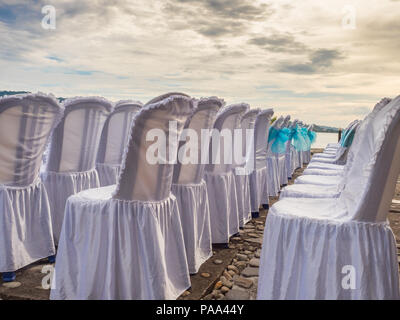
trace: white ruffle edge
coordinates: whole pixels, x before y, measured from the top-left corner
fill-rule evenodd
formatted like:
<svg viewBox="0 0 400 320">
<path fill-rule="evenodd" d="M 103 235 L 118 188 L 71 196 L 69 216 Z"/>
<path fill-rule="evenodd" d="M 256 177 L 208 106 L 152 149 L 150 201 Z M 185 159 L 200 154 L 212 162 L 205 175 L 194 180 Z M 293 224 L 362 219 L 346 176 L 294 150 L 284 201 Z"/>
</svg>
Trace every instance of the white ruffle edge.
<svg viewBox="0 0 400 320">
<path fill-rule="evenodd" d="M 36 261 L 55 254 L 55 249 L 53 239 L 51 222 L 50 209 L 46 190 L 40 179 L 31 185 L 23 188 L 4 187 L 0 185 L 0 272 L 13 272 Z"/>
<path fill-rule="evenodd" d="M 52 172 L 51 171 L 43 173 L 42 179 L 47 191 L 50 204 L 52 221 L 54 241 L 57 245 L 59 238 L 64 218 L 65 205 L 68 197 L 86 189 L 98 188 L 100 185 L 97 170 L 94 169 L 90 171 L 74 173 Z"/>
<path fill-rule="evenodd" d="M 376 224 L 356 222 L 331 223 L 327 221 L 298 217 L 294 217 L 276 214 L 271 207 L 266 224 L 262 249 L 259 281 L 258 288 L 258 299 L 266 300 L 273 299 L 400 299 L 397 253 L 394 237 L 391 228 L 386 224 Z M 356 281 L 356 288 L 346 290 L 341 286 L 345 275 L 341 272 L 345 266 L 354 266 Z"/>
<path fill-rule="evenodd" d="M 212 248 L 210 217 L 207 189 L 204 179 L 200 184 L 192 184 L 188 185 L 176 184 L 172 184 L 172 192 L 176 197 L 183 230 L 184 244 L 185 244 L 188 267 L 191 274 L 196 274 L 198 271 L 201 265 L 213 255 Z"/>
<path fill-rule="evenodd" d="M 55 287 L 51 291 L 50 299 L 92 299 L 101 300 L 110 299 L 114 300 L 123 299 L 175 299 L 191 286 L 187 264 L 181 223 L 176 198 L 172 194 L 164 201 L 152 202 L 127 201 L 112 199 L 112 194 L 116 186 L 109 186 L 104 188 L 88 190 L 71 197 L 67 200 L 65 222 L 61 233 L 53 282 Z"/>
</svg>

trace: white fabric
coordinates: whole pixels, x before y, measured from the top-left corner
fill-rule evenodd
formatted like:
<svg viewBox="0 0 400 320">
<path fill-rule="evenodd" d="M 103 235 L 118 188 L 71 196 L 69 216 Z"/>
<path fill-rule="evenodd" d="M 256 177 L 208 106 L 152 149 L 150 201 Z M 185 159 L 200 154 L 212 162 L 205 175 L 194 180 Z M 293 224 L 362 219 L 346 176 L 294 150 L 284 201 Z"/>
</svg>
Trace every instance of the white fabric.
<svg viewBox="0 0 400 320">
<path fill-rule="evenodd" d="M 342 176 L 340 175 L 329 176 L 311 175 L 301 175 L 303 176 L 299 176 L 295 181 L 295 184 L 310 184 L 326 186 L 333 185 L 339 185 L 342 181 Z"/>
<path fill-rule="evenodd" d="M 343 169 L 339 170 L 335 170 L 317 169 L 310 169 L 306 168 L 308 169 L 304 170 L 303 175 L 314 175 L 329 176 L 340 175 L 343 173 Z"/>
<path fill-rule="evenodd" d="M 400 299 L 397 256 L 395 243 L 391 229 L 387 224 L 371 224 L 353 221 L 348 221 L 340 215 L 345 215 L 346 210 L 337 206 L 337 199 L 328 200 L 324 199 L 283 199 L 275 204 L 270 210 L 267 219 L 262 248 L 258 288 L 258 299 Z M 344 275 L 341 270 L 347 265 L 355 266 L 356 290 L 344 290 L 341 285 Z"/>
<path fill-rule="evenodd" d="M 55 287 L 51 292 L 51 299 L 174 299 L 190 287 L 190 282 L 182 228 L 177 201 L 171 190 L 174 166 L 173 162 L 177 157 L 178 139 L 170 139 L 170 135 L 180 137 L 185 122 L 194 109 L 194 100 L 184 94 L 168 94 L 154 99 L 140 110 L 133 119 L 127 147 L 124 153 L 120 177 L 117 185 L 84 191 L 68 199 L 65 212 L 65 217 L 60 239 L 55 270 Z M 164 133 L 171 161 L 164 161 L 164 156 L 154 163 L 146 158 L 146 153 L 155 141 L 147 141 L 147 133 L 153 129 L 158 129 L 159 134 Z M 171 121 L 175 126 L 169 127 Z"/>
<path fill-rule="evenodd" d="M 316 169 L 333 170 L 344 170 L 344 166 L 342 165 L 333 164 L 325 163 L 313 162 L 315 163 L 310 163 L 307 167 L 307 169 Z"/>
<path fill-rule="evenodd" d="M 128 201 L 113 199 L 112 195 L 115 191 L 115 186 L 108 186 L 98 189 L 87 190 L 69 198 L 66 207 L 66 214 L 57 255 L 54 283 L 55 287 L 51 292 L 50 299 L 91 299 L 95 300 L 114 299 L 175 299 L 191 285 L 187 267 L 182 229 L 177 202 L 173 195 L 163 201 L 153 202 Z"/>
<path fill-rule="evenodd" d="M 251 175 L 238 175 L 234 173 L 235 179 L 236 188 L 237 196 L 237 203 L 239 215 L 239 227 L 242 227 L 252 219 L 251 213 L 253 211 L 251 207 L 251 198 L 250 183 Z M 264 179 L 266 182 L 266 177 L 262 177 L 259 179 Z M 260 171 L 263 169 L 259 170 Z"/>
<path fill-rule="evenodd" d="M 210 212 L 211 231 L 212 237 L 212 243 L 219 244 L 224 244 L 229 243 L 229 238 L 233 235 L 239 232 L 239 218 L 237 204 L 237 194 L 236 189 L 235 176 L 232 171 L 225 173 L 214 174 L 206 171 L 204 178 L 206 182 L 209 202 Z"/>
<path fill-rule="evenodd" d="M 279 175 L 278 164 L 276 160 L 273 156 L 268 156 L 267 159 L 267 168 L 268 172 L 267 177 L 267 181 L 268 195 L 271 196 L 278 196 L 278 195 L 280 188 L 280 182 Z"/>
<path fill-rule="evenodd" d="M 254 170 L 250 176 L 250 186 L 258 186 L 255 188 L 253 187 L 251 190 L 251 212 L 258 212 L 260 205 L 269 205 L 269 195 L 268 180 L 269 182 L 268 168 L 261 168 Z"/>
<path fill-rule="evenodd" d="M 0 206 L 1 210 L 0 221 L 0 233 L 1 237 L 0 246 L 0 272 L 13 272 L 36 261 L 55 254 L 55 249 L 52 234 L 52 230 L 49 205 L 46 190 L 39 179 L 30 186 L 17 188 L 0 186 Z"/>
<path fill-rule="evenodd" d="M 194 152 L 194 139 L 197 139 L 197 160 L 193 163 L 183 163 L 179 160 L 174 167 L 172 191 L 177 199 L 182 225 L 189 271 L 192 274 L 197 273 L 200 267 L 212 254 L 212 247 L 209 203 L 206 184 L 203 179 L 204 175 L 205 165 L 200 160 L 208 156 L 208 144 L 202 151 L 201 130 L 208 130 L 213 127 L 218 110 L 224 105 L 224 101 L 215 97 L 199 99 L 197 107 L 186 121 L 180 146 L 183 151 L 178 151 L 182 154 L 186 154 L 187 151 Z M 187 130 L 192 130 L 196 133 L 196 137 L 190 136 L 185 136 Z"/>
<path fill-rule="evenodd" d="M 254 151 L 253 155 L 254 161 L 254 169 L 250 175 L 251 212 L 258 212 L 260 206 L 269 204 L 269 186 L 268 184 L 270 180 L 268 165 L 269 167 L 268 152 L 268 134 L 270 126 L 270 120 L 274 112 L 273 109 L 267 109 L 258 113 L 255 121 L 254 130 Z M 271 170 L 275 169 L 274 165 L 271 163 Z"/>
<path fill-rule="evenodd" d="M 206 184 L 204 180 L 200 184 L 192 185 L 172 184 L 172 193 L 176 196 L 183 231 L 184 243 L 186 251 L 188 268 L 190 273 L 193 274 L 197 273 L 201 265 L 213 255 L 212 247 L 209 204 Z"/>
<path fill-rule="evenodd" d="M 237 150 L 235 145 L 233 149 L 234 150 L 233 159 L 235 162 L 235 153 L 241 152 L 241 156 L 245 158 L 243 163 L 235 164 L 233 171 L 235 178 L 237 197 L 237 203 L 239 215 L 239 227 L 241 228 L 252 219 L 251 215 L 252 209 L 251 205 L 252 201 L 251 196 L 251 175 L 246 169 L 246 165 L 249 165 L 251 161 L 254 161 L 255 154 L 254 153 L 254 141 L 255 137 L 254 132 L 256 119 L 261 109 L 251 109 L 246 112 L 240 120 L 240 124 L 237 125 L 236 130 L 241 130 L 242 146 L 242 150 Z M 250 130 L 252 133 L 250 141 L 247 141 L 247 134 Z"/>
<path fill-rule="evenodd" d="M 240 120 L 245 112 L 249 109 L 249 104 L 234 104 L 221 109 L 217 116 L 214 127 L 219 133 L 228 132 L 232 141 L 227 141 L 225 137 L 221 134 L 218 139 L 213 139 L 210 144 L 209 153 L 209 162 L 206 166 L 205 178 L 209 199 L 211 221 L 212 243 L 228 243 L 231 236 L 239 232 L 239 216 L 243 216 L 243 212 L 239 212 L 235 176 L 233 169 L 234 165 L 225 159 L 225 155 L 233 155 L 233 130 L 239 126 Z"/>
<path fill-rule="evenodd" d="M 64 216 L 65 203 L 69 196 L 86 189 L 91 188 L 96 188 L 100 186 L 99 181 L 98 174 L 96 170 L 96 158 L 98 151 L 102 130 L 108 116 L 112 109 L 112 104 L 103 98 L 97 97 L 90 97 L 86 98 L 79 97 L 69 99 L 64 102 L 65 112 L 62 120 L 54 131 L 52 137 L 44 172 L 42 172 L 42 179 L 48 191 L 52 218 L 54 240 L 57 245 Z"/>
<path fill-rule="evenodd" d="M 326 186 L 310 184 L 293 184 L 282 189 L 280 195 L 280 199 L 287 198 L 335 198 L 339 197 L 340 193 L 340 188 L 336 185 L 328 185 Z"/>
<path fill-rule="evenodd" d="M 96 167 L 97 167 L 101 186 L 113 185 L 116 184 L 118 178 L 123 155 L 129 137 L 129 133 L 133 116 L 139 111 L 142 106 L 140 102 L 125 100 L 127 101 L 119 101 L 105 122 L 101 135 L 98 153 L 97 152 Z M 113 172 L 115 176 L 111 176 Z"/>
<path fill-rule="evenodd" d="M 378 112 L 361 126 L 361 133 L 356 138 L 345 169 L 346 179 L 337 185 L 342 191 L 338 198 L 328 199 L 306 199 L 284 198 L 271 208 L 267 220 L 262 254 L 258 293 L 259 299 L 400 299 L 397 253 L 395 239 L 387 221 L 387 217 L 400 170 L 400 95 Z M 355 278 L 354 288 L 346 289 L 342 284 L 344 279 L 341 270 L 347 266 L 352 266 Z"/>
<path fill-rule="evenodd" d="M 64 218 L 65 206 L 67 200 L 70 196 L 87 189 L 91 189 L 100 187 L 97 171 L 94 169 L 89 171 L 73 173 L 53 172 L 46 172 L 42 174 L 42 179 L 47 191 L 49 199 L 51 199 L 50 204 L 50 208 L 52 219 L 51 218 L 54 241 L 57 245 L 58 244 Z"/>
<path fill-rule="evenodd" d="M 0 272 L 13 272 L 36 261 L 54 254 L 55 250 L 52 234 L 51 218 L 48 197 L 45 189 L 39 177 L 39 173 L 42 157 L 52 131 L 62 117 L 63 109 L 53 97 L 38 93 L 11 96 L 0 98 L 0 246 Z"/>
<path fill-rule="evenodd" d="M 121 167 L 122 166 L 117 164 L 115 165 L 109 164 L 105 164 L 97 163 L 96 165 L 96 169 L 98 173 L 99 178 L 100 186 L 105 186 L 112 185 L 116 184 L 120 173 Z"/>
<path fill-rule="evenodd" d="M 286 185 L 288 184 L 288 180 L 286 164 L 286 154 L 278 154 L 280 155 L 275 155 L 276 160 L 278 169 L 279 183 L 279 189 L 282 185 Z"/>
</svg>

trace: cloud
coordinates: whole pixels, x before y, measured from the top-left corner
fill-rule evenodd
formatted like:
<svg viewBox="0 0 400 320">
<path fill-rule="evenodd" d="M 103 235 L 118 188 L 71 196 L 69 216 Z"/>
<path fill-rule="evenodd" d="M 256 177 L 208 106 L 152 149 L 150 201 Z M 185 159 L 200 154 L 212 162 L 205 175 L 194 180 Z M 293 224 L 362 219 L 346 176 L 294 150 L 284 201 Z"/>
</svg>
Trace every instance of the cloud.
<svg viewBox="0 0 400 320">
<path fill-rule="evenodd" d="M 336 60 L 343 59 L 343 55 L 338 50 L 320 49 L 315 51 L 311 54 L 309 58 L 309 62 L 296 64 L 285 63 L 280 65 L 277 69 L 281 72 L 293 73 L 298 74 L 311 74 L 319 72 L 326 70 L 333 65 Z"/>
<path fill-rule="evenodd" d="M 290 34 L 274 34 L 268 37 L 266 36 L 259 36 L 249 39 L 248 43 L 259 47 L 265 50 L 273 52 L 278 52 L 299 53 L 303 53 L 309 50 L 306 45 L 296 40 L 294 36 Z"/>
</svg>

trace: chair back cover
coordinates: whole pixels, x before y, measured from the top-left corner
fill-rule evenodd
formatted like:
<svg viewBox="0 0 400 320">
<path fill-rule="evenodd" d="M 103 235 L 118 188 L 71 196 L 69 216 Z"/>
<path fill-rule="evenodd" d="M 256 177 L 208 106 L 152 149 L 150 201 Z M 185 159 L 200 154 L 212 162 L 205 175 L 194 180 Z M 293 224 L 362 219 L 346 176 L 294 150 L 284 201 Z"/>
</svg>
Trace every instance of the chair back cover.
<svg viewBox="0 0 400 320">
<path fill-rule="evenodd" d="M 348 170 L 346 178 L 346 183 L 339 199 L 346 204 L 350 217 L 355 220 L 370 222 L 385 222 L 394 192 L 397 179 L 400 169 L 400 96 L 398 96 L 379 111 L 363 130 L 364 134 L 359 136 L 360 138 L 355 141 L 357 145 L 355 150 L 358 150 L 352 156 L 352 165 Z"/>
<path fill-rule="evenodd" d="M 261 111 L 258 115 L 256 119 L 255 126 L 255 139 L 254 143 L 255 157 L 254 169 L 258 169 L 266 167 L 267 163 L 266 158 L 267 160 L 268 146 L 268 141 L 270 125 L 270 120 L 274 113 L 273 109 L 268 109 Z"/>
<path fill-rule="evenodd" d="M 163 95 L 164 99 L 156 98 L 142 108 L 135 116 L 132 123 L 128 144 L 123 156 L 122 167 L 114 198 L 124 200 L 153 201 L 160 201 L 169 197 L 172 183 L 174 166 L 177 158 L 178 140 L 188 116 L 190 116 L 194 108 L 194 100 L 188 96 L 180 94 Z"/>
<path fill-rule="evenodd" d="M 234 129 L 239 128 L 241 119 L 244 113 L 249 109 L 249 105 L 245 103 L 241 103 L 239 104 L 234 104 L 226 107 L 217 114 L 217 118 L 214 125 L 214 128 L 209 147 L 209 162 L 206 166 L 205 170 L 208 172 L 217 173 L 226 173 L 232 170 L 234 161 L 233 156 L 234 134 Z"/>
<path fill-rule="evenodd" d="M 65 109 L 64 116 L 56 128 L 53 133 L 48 156 L 46 171 L 59 172 L 83 172 L 93 170 L 96 164 L 96 159 L 102 130 L 105 122 L 112 109 L 112 104 L 104 98 L 98 97 L 77 97 L 66 100 L 63 105 Z"/>
<path fill-rule="evenodd" d="M 141 102 L 133 101 L 119 101 L 115 106 L 114 110 L 108 117 L 105 123 L 102 131 L 96 163 L 106 164 L 121 165 L 123 153 L 128 140 L 131 124 L 133 117 L 141 108 L 143 106 Z"/>
<path fill-rule="evenodd" d="M 288 127 L 290 122 L 291 117 L 289 114 L 284 120 L 284 121 L 281 126 L 281 128 Z"/>
<path fill-rule="evenodd" d="M 44 151 L 48 143 L 51 132 L 62 116 L 63 110 L 54 97 L 39 93 L 37 94 L 28 94 L 8 96 L 0 98 L 0 185 L 19 187 L 27 186 L 33 183 L 38 177 Z"/>
<path fill-rule="evenodd" d="M 243 163 L 236 163 L 235 158 L 234 159 L 235 166 L 243 166 L 248 161 L 254 161 L 254 150 L 252 146 L 254 145 L 255 131 L 255 124 L 257 116 L 261 111 L 258 107 L 257 109 L 252 109 L 246 112 L 243 116 L 241 120 L 242 145 L 242 156 L 245 156 Z M 254 133 L 251 136 L 251 141 L 249 141 L 250 145 L 247 146 L 248 141 L 247 140 L 247 131 L 245 130 L 250 130 Z M 237 147 L 236 143 L 234 147 Z"/>
<path fill-rule="evenodd" d="M 208 159 L 209 148 L 209 144 L 202 140 L 202 130 L 209 130 L 213 128 L 216 116 L 220 108 L 224 105 L 224 101 L 215 97 L 211 97 L 209 98 L 204 98 L 199 100 L 196 108 L 186 122 L 184 128 L 179 146 L 178 162 L 175 164 L 173 182 L 175 184 L 199 184 L 203 178 L 206 162 L 201 159 Z M 183 158 L 184 152 L 187 156 L 186 163 L 183 163 L 179 160 Z M 192 149 L 196 147 L 196 151 Z M 190 156 L 186 154 L 190 152 Z"/>
</svg>

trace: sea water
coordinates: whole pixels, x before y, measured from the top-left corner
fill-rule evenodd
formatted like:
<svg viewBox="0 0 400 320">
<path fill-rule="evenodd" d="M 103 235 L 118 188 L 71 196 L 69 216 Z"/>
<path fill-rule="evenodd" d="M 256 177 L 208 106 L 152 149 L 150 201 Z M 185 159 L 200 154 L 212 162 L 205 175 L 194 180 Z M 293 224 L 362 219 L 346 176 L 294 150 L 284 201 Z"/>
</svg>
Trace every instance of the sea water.
<svg viewBox="0 0 400 320">
<path fill-rule="evenodd" d="M 317 136 L 316 141 L 312 146 L 312 148 L 324 148 L 330 143 L 337 143 L 338 141 L 338 133 L 333 133 L 317 132 Z"/>
</svg>

